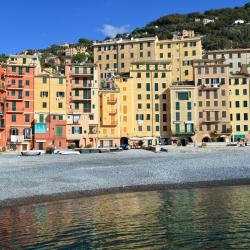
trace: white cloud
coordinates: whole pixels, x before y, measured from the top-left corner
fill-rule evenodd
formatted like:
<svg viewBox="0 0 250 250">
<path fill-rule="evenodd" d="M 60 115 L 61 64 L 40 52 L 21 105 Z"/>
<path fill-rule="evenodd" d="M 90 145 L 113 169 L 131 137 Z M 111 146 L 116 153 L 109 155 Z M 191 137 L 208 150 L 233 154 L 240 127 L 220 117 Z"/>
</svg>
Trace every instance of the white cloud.
<svg viewBox="0 0 250 250">
<path fill-rule="evenodd" d="M 101 31 L 104 35 L 112 38 L 114 37 L 118 34 L 124 33 L 128 32 L 129 25 L 125 25 L 117 27 L 112 25 L 106 24 L 104 24 L 102 29 L 101 30 Z"/>
</svg>

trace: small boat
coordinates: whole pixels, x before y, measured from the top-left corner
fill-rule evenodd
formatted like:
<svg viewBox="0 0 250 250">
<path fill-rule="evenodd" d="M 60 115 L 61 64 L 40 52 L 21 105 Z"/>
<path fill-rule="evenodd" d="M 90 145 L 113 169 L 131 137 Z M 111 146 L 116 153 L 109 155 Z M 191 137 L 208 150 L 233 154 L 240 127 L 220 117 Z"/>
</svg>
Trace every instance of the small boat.
<svg viewBox="0 0 250 250">
<path fill-rule="evenodd" d="M 21 154 L 23 156 L 40 156 L 41 154 L 41 152 L 39 151 L 22 151 Z"/>
<path fill-rule="evenodd" d="M 78 151 L 71 150 L 67 149 L 69 150 L 56 150 L 55 154 L 66 155 L 78 155 L 81 153 Z"/>
</svg>

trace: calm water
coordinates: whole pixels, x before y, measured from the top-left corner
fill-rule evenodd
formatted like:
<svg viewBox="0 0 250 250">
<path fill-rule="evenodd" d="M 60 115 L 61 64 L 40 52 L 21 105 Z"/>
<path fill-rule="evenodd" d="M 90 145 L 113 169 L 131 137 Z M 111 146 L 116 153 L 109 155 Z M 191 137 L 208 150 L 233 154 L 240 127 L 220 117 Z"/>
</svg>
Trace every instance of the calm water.
<svg viewBox="0 0 250 250">
<path fill-rule="evenodd" d="M 131 193 L 107 195 L 55 202 L 45 203 L 0 210 L 0 249 L 122 249 L 250 249 L 250 186 L 228 187 L 152 192 Z"/>
</svg>

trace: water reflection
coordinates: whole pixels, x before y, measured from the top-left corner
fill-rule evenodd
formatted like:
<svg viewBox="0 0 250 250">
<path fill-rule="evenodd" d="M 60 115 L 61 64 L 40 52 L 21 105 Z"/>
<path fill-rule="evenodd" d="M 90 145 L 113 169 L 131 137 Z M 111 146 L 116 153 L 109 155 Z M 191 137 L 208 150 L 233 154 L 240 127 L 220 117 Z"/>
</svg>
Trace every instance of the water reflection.
<svg viewBox="0 0 250 250">
<path fill-rule="evenodd" d="M 0 209 L 0 249 L 122 249 L 179 249 L 183 248 L 188 249 L 246 249 L 250 247 L 250 200 L 249 196 L 250 186 L 228 187 L 180 190 L 170 191 L 117 194 L 38 204 L 13 208 Z"/>
</svg>

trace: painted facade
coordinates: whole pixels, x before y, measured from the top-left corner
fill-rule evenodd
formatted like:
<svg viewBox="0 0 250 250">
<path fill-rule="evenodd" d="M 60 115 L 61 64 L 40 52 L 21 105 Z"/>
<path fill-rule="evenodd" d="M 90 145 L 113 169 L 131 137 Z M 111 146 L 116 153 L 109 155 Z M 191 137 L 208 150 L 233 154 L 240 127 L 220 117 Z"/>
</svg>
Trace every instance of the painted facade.
<svg viewBox="0 0 250 250">
<path fill-rule="evenodd" d="M 250 99 L 250 76 L 248 66 L 243 64 L 242 69 L 239 73 L 231 74 L 230 77 L 230 117 L 232 128 L 232 141 L 241 141 L 241 140 L 245 141 L 250 139 L 249 133 L 250 129 L 249 111 Z"/>
<path fill-rule="evenodd" d="M 66 64 L 65 71 L 67 83 L 67 97 L 68 95 L 67 104 L 67 141 L 68 145 L 73 144 L 77 147 L 97 147 L 98 145 L 99 104 L 98 99 L 99 77 L 98 79 L 99 72 L 97 66 L 93 64 Z"/>
<path fill-rule="evenodd" d="M 5 97 L 6 99 L 5 92 L 6 94 L 5 87 L 5 78 L 4 74 L 5 70 L 2 66 L 1 64 L 0 67 L 0 150 L 6 149 L 6 137 L 5 120 Z"/>
<path fill-rule="evenodd" d="M 230 110 L 229 112 L 229 82 L 228 65 L 224 63 L 224 59 L 217 59 L 215 60 L 197 60 L 193 62 L 194 70 L 195 82 L 196 90 L 196 94 L 195 98 L 197 103 L 196 106 L 196 112 L 198 116 L 196 120 L 196 133 L 194 138 L 196 142 L 225 141 L 230 141 L 231 139 Z"/>
<path fill-rule="evenodd" d="M 35 76 L 34 85 L 35 100 L 34 109 L 34 149 L 44 150 L 48 147 L 59 148 L 67 148 L 66 139 L 66 97 L 66 80 L 64 76 L 60 75 L 52 75 L 43 73 Z"/>
</svg>

